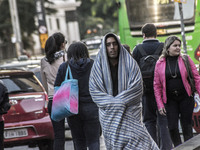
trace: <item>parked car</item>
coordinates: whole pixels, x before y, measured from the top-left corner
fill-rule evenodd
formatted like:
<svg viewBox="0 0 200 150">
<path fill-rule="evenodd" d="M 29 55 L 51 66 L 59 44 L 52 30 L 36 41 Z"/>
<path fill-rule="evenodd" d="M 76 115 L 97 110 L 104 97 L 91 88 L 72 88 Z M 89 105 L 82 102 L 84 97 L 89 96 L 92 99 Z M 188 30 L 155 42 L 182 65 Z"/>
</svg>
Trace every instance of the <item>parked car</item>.
<svg viewBox="0 0 200 150">
<path fill-rule="evenodd" d="M 4 115 L 5 121 L 4 137 L 5 147 L 10 147 L 20 145 L 28 145 L 32 147 L 38 145 L 40 150 L 51 150 L 53 143 L 53 129 L 51 121 L 47 112 L 47 107 L 48 97 L 42 85 L 33 72 L 29 71 L 8 69 L 4 70 L 0 69 L 0 80 L 2 80 L 7 88 L 8 88 L 9 96 L 11 107 L 7 114 Z"/>
<path fill-rule="evenodd" d="M 37 78 L 41 84 L 43 84 L 42 81 L 40 71 L 40 60 L 23 60 L 19 61 L 14 61 L 10 63 L 7 63 L 0 65 L 0 69 L 18 69 L 30 71 L 34 73 L 34 74 Z M 69 126 L 67 122 L 67 119 L 65 119 L 65 136 L 66 140 L 70 140 L 72 139 L 71 132 Z"/>
<path fill-rule="evenodd" d="M 94 59 L 95 60 L 97 54 L 98 54 L 102 39 L 102 37 L 100 36 L 96 36 L 94 37 L 81 40 L 83 41 L 81 42 L 85 43 L 89 51 L 90 58 Z"/>
</svg>

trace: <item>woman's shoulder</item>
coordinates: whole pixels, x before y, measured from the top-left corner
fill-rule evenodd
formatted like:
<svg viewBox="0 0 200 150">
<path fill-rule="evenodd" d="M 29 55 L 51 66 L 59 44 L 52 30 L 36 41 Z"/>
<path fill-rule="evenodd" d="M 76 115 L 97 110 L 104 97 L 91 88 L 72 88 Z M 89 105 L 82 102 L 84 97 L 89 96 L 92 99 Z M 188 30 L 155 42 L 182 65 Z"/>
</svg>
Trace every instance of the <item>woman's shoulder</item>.
<svg viewBox="0 0 200 150">
<path fill-rule="evenodd" d="M 51 65 L 49 63 L 46 58 L 45 56 L 43 59 L 42 57 L 40 64 L 41 62 L 41 68 L 43 68 L 43 69 Z"/>
<path fill-rule="evenodd" d="M 156 63 L 157 66 L 163 65 L 165 63 L 166 59 L 167 58 L 163 57 L 159 59 L 158 60 Z"/>
<path fill-rule="evenodd" d="M 65 62 L 61 63 L 61 64 L 59 68 L 62 69 L 67 68 L 68 64 L 68 62 Z"/>
<path fill-rule="evenodd" d="M 166 58 L 164 57 L 162 57 L 158 59 L 158 62 L 162 63 L 160 62 L 165 62 Z"/>
</svg>

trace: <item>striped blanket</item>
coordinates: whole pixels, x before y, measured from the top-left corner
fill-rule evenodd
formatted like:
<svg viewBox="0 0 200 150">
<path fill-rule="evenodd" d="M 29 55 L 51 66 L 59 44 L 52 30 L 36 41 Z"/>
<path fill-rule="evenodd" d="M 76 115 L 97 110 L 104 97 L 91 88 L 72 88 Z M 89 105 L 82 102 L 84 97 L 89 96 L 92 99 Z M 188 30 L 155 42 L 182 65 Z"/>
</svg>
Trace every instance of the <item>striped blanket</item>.
<svg viewBox="0 0 200 150">
<path fill-rule="evenodd" d="M 118 38 L 117 39 L 120 46 L 119 49 L 118 76 L 118 95 L 114 97 L 112 95 L 112 82 L 110 68 L 106 50 L 105 38 L 107 35 L 103 38 L 100 50 L 95 60 L 93 67 L 91 71 L 89 87 L 90 93 L 94 102 L 96 103 L 99 108 L 100 121 L 102 128 L 106 146 L 107 150 L 158 150 L 157 146 L 148 133 L 144 125 L 141 120 L 141 114 L 142 108 L 141 99 L 143 91 L 141 73 L 137 64 L 131 56 L 124 47 L 122 47 Z"/>
</svg>

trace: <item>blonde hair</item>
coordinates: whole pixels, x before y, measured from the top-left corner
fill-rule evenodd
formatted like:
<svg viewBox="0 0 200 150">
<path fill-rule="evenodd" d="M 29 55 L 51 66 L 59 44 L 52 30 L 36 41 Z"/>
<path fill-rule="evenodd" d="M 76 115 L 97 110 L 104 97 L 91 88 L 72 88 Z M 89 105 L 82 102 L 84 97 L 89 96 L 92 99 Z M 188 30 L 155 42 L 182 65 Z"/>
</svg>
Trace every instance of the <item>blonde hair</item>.
<svg viewBox="0 0 200 150">
<path fill-rule="evenodd" d="M 171 43 L 172 45 L 174 41 L 177 40 L 181 43 L 181 42 L 180 38 L 174 35 L 172 35 L 168 37 L 165 41 L 162 53 L 160 57 L 160 58 L 164 58 L 168 56 L 169 56 L 169 54 L 168 50 L 171 45 Z"/>
</svg>

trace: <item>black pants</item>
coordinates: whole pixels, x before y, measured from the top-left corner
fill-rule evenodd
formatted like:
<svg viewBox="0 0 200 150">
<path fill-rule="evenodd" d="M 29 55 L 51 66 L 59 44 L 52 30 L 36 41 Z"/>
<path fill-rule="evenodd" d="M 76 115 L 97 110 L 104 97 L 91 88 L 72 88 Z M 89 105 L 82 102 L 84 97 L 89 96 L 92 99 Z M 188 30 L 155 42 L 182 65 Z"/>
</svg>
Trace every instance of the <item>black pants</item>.
<svg viewBox="0 0 200 150">
<path fill-rule="evenodd" d="M 187 93 L 183 94 L 177 95 L 168 95 L 168 97 L 166 107 L 167 113 L 168 125 L 170 132 L 171 138 L 173 142 L 174 146 L 176 146 L 182 143 L 180 136 L 179 129 L 179 125 L 178 123 L 180 118 L 180 120 L 181 124 L 184 138 L 184 142 L 185 141 L 193 137 L 192 128 L 192 117 L 194 106 L 194 98 L 187 95 Z"/>
<path fill-rule="evenodd" d="M 51 123 L 52 122 L 54 133 L 54 142 L 53 149 L 56 150 L 64 150 L 65 148 L 64 149 L 65 141 L 65 121 L 64 119 L 58 122 L 55 121 L 51 119 Z M 52 105 L 52 101 L 50 98 L 48 105 L 48 110 L 50 117 L 51 118 L 51 111 Z"/>
<path fill-rule="evenodd" d="M 0 150 L 3 150 L 4 148 L 4 121 L 1 121 L 0 124 Z"/>
<path fill-rule="evenodd" d="M 172 148 L 172 143 L 169 132 L 168 127 L 167 117 L 165 116 L 160 115 L 157 111 L 157 107 L 155 97 L 153 93 L 145 93 L 143 96 L 143 121 L 149 133 L 153 139 L 159 146 L 161 150 L 171 150 Z"/>
<path fill-rule="evenodd" d="M 100 125 L 97 105 L 93 103 L 80 103 L 79 106 L 79 114 L 77 115 L 71 116 L 67 118 L 69 126 L 70 127 L 75 147 L 76 150 L 87 150 L 87 146 L 89 150 L 100 150 Z"/>
</svg>

